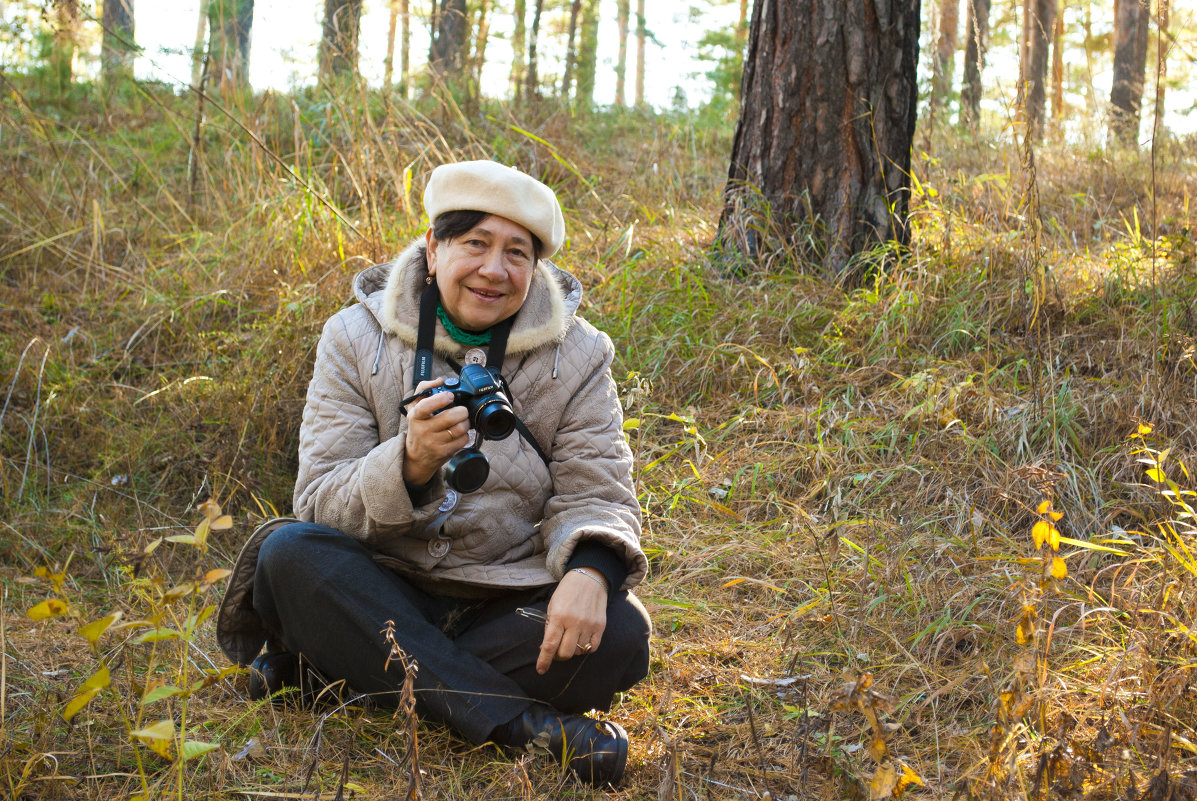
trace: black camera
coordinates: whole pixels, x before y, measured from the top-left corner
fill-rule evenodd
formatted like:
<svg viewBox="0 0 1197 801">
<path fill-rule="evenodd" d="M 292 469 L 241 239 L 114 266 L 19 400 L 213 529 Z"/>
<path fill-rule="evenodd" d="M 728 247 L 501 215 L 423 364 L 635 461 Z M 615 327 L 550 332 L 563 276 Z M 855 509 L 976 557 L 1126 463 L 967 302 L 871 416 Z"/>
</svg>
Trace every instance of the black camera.
<svg viewBox="0 0 1197 801">
<path fill-rule="evenodd" d="M 446 378 L 442 386 L 430 388 L 403 401 L 400 408 L 405 415 L 407 403 L 444 392 L 451 392 L 454 397 L 454 405 L 464 406 L 468 412 L 470 425 L 478 433 L 478 439 L 501 440 L 509 436 L 516 427 L 516 415 L 503 389 L 502 379 L 496 370 L 476 364 L 469 364 L 462 368 L 459 378 Z M 445 482 L 460 493 L 469 493 L 481 488 L 489 474 L 489 462 L 479 449 L 481 441 L 476 441 L 473 447 L 464 449 L 455 454 L 445 466 Z"/>
</svg>

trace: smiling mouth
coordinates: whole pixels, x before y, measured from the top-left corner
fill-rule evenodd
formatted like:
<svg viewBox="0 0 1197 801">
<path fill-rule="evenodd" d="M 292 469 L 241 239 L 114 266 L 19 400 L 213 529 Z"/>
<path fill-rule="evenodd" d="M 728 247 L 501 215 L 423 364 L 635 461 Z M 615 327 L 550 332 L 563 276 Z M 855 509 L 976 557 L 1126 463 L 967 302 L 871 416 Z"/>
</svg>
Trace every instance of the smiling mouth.
<svg viewBox="0 0 1197 801">
<path fill-rule="evenodd" d="M 482 299 L 489 300 L 494 300 L 503 297 L 503 293 L 495 292 L 469 287 L 467 287 L 470 292 Z"/>
</svg>

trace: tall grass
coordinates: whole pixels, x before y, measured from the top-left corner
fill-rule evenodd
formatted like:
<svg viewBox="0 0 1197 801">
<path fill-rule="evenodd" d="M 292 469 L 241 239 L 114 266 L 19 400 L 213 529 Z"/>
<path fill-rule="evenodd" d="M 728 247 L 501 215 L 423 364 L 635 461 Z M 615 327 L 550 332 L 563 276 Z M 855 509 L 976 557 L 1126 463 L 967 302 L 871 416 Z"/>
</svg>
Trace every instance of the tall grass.
<svg viewBox="0 0 1197 801">
<path fill-rule="evenodd" d="M 159 537 L 192 533 L 199 501 L 216 498 L 235 525 L 206 535 L 205 567 L 226 567 L 253 522 L 289 506 L 298 423 L 320 324 L 348 300 L 355 271 L 392 255 L 421 230 L 420 181 L 436 162 L 482 156 L 517 164 L 559 189 L 571 236 L 560 262 L 587 285 L 583 313 L 614 337 L 653 574 L 642 589 L 657 622 L 652 676 L 616 709 L 635 740 L 626 797 L 851 797 L 910 792 L 916 775 L 933 797 L 1044 798 L 1187 797 L 1197 740 L 1187 678 L 1194 660 L 1192 502 L 1195 424 L 1193 148 L 1162 146 L 1156 185 L 1133 154 L 1046 148 L 1035 159 L 1042 224 L 1043 291 L 1028 285 L 1025 168 L 1012 142 L 937 138 L 935 157 L 917 154 L 912 250 L 856 288 L 831 281 L 782 248 L 742 277 L 724 276 L 709 261 L 731 133 L 687 117 L 604 112 L 579 121 L 557 107 L 460 109 L 447 97 L 406 104 L 374 93 L 270 95 L 207 107 L 197 148 L 194 101 L 145 84 L 121 97 L 79 96 L 64 108 L 38 97 L 36 85 L 11 85 L 0 105 L 5 191 L 0 199 L 0 390 L 0 512 L 4 629 L 0 785 L 14 798 L 231 797 L 248 792 L 394 795 L 407 785 L 403 724 L 352 705 L 315 713 L 245 703 L 242 678 L 220 678 L 187 697 L 187 737 L 222 747 L 187 761 L 156 753 L 127 731 L 153 685 L 224 664 L 205 624 L 171 664 L 145 660 L 132 634 L 105 633 L 94 655 L 75 629 L 110 612 L 173 608 L 169 590 L 194 578 L 187 543 L 146 549 Z M 547 766 L 466 747 L 435 726 L 420 727 L 425 797 L 551 797 L 579 791 Z M 60 713 L 103 662 L 113 678 L 67 725 Z M 1060 551 L 1031 541 L 1045 499 L 1059 513 Z M 30 622 L 25 612 L 58 591 L 76 613 Z M 1147 201 L 1154 190 L 1161 229 L 1147 230 Z M 164 716 L 180 712 L 180 697 L 153 701 Z"/>
</svg>

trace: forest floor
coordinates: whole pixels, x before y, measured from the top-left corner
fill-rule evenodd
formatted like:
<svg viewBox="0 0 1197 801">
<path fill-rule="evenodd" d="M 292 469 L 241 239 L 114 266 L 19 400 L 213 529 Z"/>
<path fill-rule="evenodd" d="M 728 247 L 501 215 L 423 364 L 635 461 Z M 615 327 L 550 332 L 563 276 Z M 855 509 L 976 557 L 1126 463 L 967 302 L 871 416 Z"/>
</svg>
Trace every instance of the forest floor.
<svg viewBox="0 0 1197 801">
<path fill-rule="evenodd" d="M 321 323 L 348 300 L 354 272 L 390 257 L 419 232 L 421 178 L 439 161 L 485 156 L 520 165 L 559 188 L 572 236 L 558 262 L 587 286 L 584 315 L 614 338 L 652 571 L 639 591 L 655 620 L 651 676 L 611 710 L 633 740 L 627 779 L 614 798 L 809 798 L 1160 799 L 1197 797 L 1195 494 L 1197 371 L 1197 142 L 1162 139 L 1154 153 L 1046 143 L 1030 159 L 1008 129 L 977 139 L 951 129 L 917 135 L 910 251 L 876 258 L 870 275 L 848 283 L 822 274 L 798 237 L 763 212 L 756 221 L 765 254 L 738 278 L 710 266 L 732 124 L 698 117 L 603 113 L 577 119 L 559 110 L 400 103 L 373 96 L 266 95 L 206 111 L 196 148 L 196 102 L 151 85 L 60 100 L 8 83 L 0 100 L 0 646 L 0 792 L 14 799 L 509 798 L 599 797 L 543 761 L 468 746 L 442 729 L 355 704 L 312 711 L 247 701 L 245 673 L 233 672 L 215 644 L 210 610 L 240 544 L 257 523 L 289 507 L 298 423 Z"/>
</svg>

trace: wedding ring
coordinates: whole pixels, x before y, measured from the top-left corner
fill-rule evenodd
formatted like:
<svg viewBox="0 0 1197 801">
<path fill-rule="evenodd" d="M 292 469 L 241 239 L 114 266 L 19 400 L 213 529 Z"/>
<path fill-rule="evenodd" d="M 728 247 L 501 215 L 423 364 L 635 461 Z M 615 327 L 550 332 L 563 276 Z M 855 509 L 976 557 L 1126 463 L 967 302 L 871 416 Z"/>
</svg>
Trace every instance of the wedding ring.
<svg viewBox="0 0 1197 801">
<path fill-rule="evenodd" d="M 592 645 L 589 641 L 584 645 L 579 642 L 578 647 L 584 652 L 588 653 L 592 650 Z"/>
</svg>

